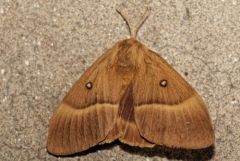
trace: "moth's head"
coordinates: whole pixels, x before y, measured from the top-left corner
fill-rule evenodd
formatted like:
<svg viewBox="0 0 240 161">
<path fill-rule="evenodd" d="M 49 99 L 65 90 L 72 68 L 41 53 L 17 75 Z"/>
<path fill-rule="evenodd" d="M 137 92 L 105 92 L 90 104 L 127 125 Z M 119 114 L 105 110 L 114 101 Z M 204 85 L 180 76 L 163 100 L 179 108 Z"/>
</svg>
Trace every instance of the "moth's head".
<svg viewBox="0 0 240 161">
<path fill-rule="evenodd" d="M 126 50 L 132 48 L 133 47 L 137 47 L 137 48 L 145 46 L 139 42 L 139 41 L 134 38 L 130 37 L 132 38 L 126 39 L 125 39 L 119 42 L 118 45 L 119 49 L 122 49 L 120 50 L 125 49 Z"/>
</svg>

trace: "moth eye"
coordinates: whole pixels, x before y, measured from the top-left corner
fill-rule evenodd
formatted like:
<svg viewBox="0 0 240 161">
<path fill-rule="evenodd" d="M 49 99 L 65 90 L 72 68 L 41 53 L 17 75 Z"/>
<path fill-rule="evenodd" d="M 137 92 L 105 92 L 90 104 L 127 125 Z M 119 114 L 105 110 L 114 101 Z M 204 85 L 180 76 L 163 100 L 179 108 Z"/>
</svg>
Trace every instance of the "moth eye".
<svg viewBox="0 0 240 161">
<path fill-rule="evenodd" d="M 161 88 L 162 87 L 166 87 L 168 82 L 166 81 L 168 80 L 161 80 L 160 83 Z"/>
<path fill-rule="evenodd" d="M 87 82 L 89 83 L 86 83 L 85 87 L 88 89 L 91 89 L 93 85 L 92 82 Z"/>
</svg>

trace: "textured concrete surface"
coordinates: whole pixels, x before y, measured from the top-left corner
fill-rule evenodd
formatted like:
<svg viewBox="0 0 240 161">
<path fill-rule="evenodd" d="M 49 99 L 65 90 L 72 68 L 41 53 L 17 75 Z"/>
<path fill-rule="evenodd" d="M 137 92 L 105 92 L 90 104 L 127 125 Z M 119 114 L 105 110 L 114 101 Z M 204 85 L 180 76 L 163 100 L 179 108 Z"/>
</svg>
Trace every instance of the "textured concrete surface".
<svg viewBox="0 0 240 161">
<path fill-rule="evenodd" d="M 185 77 L 204 99 L 208 105 L 215 129 L 216 139 L 215 149 L 209 149 L 201 151 L 190 151 L 166 149 L 160 147 L 153 149 L 142 149 L 134 148 L 118 143 L 96 147 L 85 153 L 68 157 L 60 158 L 51 155 L 46 152 L 46 143 L 48 122 L 53 110 L 73 84 L 90 64 L 94 62 L 103 52 L 117 41 L 129 36 L 126 24 L 115 10 L 115 6 L 125 1 L 99 0 L 64 0 L 60 1 L 54 0 L 0 0 L 0 140 L 0 161 L 29 160 L 113 160 L 157 161 L 176 160 L 202 160 L 223 161 L 237 161 L 240 157 L 240 1 L 236 0 L 191 0 L 144 0 L 134 2 L 136 8 L 131 4 L 127 4 L 132 13 L 139 14 L 137 7 L 141 13 L 145 5 L 152 8 L 151 14 L 139 32 L 138 39 L 152 49 L 159 53 Z"/>
</svg>

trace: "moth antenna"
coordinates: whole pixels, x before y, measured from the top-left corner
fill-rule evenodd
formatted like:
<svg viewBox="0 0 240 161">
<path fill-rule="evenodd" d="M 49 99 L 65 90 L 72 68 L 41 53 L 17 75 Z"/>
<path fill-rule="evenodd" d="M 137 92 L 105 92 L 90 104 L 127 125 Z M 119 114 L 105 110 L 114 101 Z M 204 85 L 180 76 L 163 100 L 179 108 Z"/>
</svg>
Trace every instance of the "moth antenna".
<svg viewBox="0 0 240 161">
<path fill-rule="evenodd" d="M 126 12 L 122 11 L 118 8 L 116 8 L 117 12 L 121 15 L 126 22 L 128 26 L 130 33 L 131 37 L 136 38 L 138 30 L 139 30 L 142 25 L 148 17 L 150 13 L 150 9 L 151 8 L 147 7 L 145 12 L 141 18 L 138 22 L 139 23 L 132 25 L 134 24 L 132 24 L 128 21 L 127 16 L 128 14 Z"/>
<path fill-rule="evenodd" d="M 143 15 L 139 21 L 133 28 L 133 33 L 132 37 L 136 38 L 137 34 L 138 31 L 148 17 L 150 13 L 150 9 L 151 8 L 147 7 L 144 14 Z"/>
</svg>

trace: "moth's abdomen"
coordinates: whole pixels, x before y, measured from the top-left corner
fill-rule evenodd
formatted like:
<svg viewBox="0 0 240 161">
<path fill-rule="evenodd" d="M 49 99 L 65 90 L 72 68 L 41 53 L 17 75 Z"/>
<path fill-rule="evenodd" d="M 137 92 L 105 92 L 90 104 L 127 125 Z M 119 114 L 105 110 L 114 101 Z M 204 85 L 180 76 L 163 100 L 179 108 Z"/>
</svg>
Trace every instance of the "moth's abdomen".
<svg viewBox="0 0 240 161">
<path fill-rule="evenodd" d="M 121 98 L 118 110 L 117 119 L 117 120 L 113 129 L 111 130 L 106 138 L 105 142 L 111 142 L 115 140 L 115 139 L 119 139 L 120 141 L 129 145 L 143 147 L 154 147 L 152 146 L 156 145 L 151 143 L 141 136 L 136 124 L 135 119 L 134 106 L 134 102 L 132 92 L 133 88 L 132 87 L 132 83 L 129 83 L 129 84 L 127 88 Z"/>
</svg>

